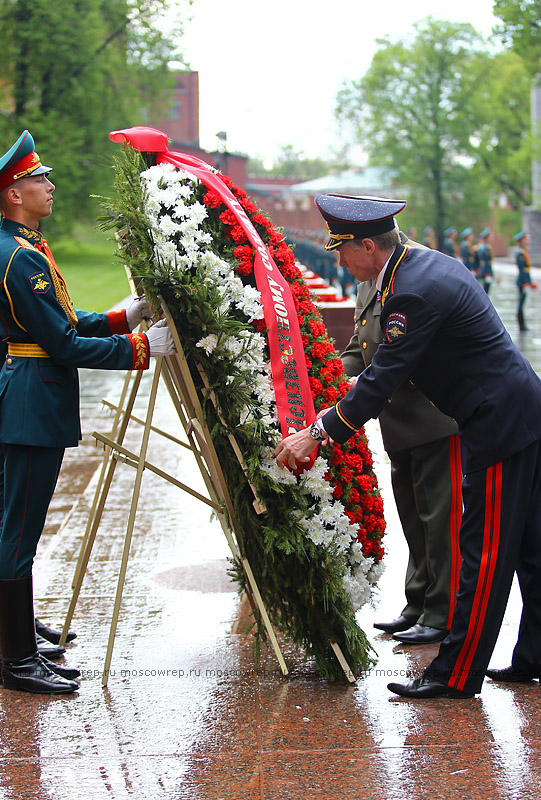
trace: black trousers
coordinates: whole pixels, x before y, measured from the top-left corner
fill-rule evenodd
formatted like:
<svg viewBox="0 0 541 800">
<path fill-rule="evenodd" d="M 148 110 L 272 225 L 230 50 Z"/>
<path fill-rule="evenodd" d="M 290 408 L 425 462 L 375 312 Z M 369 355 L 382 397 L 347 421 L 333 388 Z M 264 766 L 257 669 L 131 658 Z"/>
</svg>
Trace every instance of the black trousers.
<svg viewBox="0 0 541 800">
<path fill-rule="evenodd" d="M 441 644 L 439 653 L 425 673 L 459 690 L 479 693 L 500 629 L 515 571 L 518 577 L 523 601 L 523 608 L 518 637 L 513 656 L 513 665 L 541 669 L 541 441 L 537 441 L 518 453 L 486 469 L 466 474 L 463 485 L 464 513 L 460 533 L 460 544 L 462 561 L 457 602 L 449 634 Z"/>
</svg>

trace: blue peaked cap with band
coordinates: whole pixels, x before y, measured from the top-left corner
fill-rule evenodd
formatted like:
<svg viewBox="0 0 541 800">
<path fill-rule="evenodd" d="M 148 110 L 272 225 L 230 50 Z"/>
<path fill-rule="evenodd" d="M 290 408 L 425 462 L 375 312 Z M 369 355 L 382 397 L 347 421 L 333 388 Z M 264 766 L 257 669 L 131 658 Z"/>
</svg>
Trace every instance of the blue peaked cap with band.
<svg viewBox="0 0 541 800">
<path fill-rule="evenodd" d="M 346 241 L 356 239 L 369 238 L 392 230 L 395 226 L 394 216 L 402 211 L 406 207 L 406 202 L 402 201 L 376 197 L 363 197 L 328 194 L 322 194 L 315 198 L 316 206 L 324 218 L 330 237 L 325 246 L 325 250 L 330 250 L 338 247 Z"/>
<path fill-rule="evenodd" d="M 35 151 L 34 139 L 28 130 L 24 130 L 17 140 L 12 146 L 0 159 L 0 191 L 6 188 L 19 179 L 28 176 L 35 176 L 43 174 L 48 174 L 52 168 L 42 164 L 38 155 Z"/>
</svg>

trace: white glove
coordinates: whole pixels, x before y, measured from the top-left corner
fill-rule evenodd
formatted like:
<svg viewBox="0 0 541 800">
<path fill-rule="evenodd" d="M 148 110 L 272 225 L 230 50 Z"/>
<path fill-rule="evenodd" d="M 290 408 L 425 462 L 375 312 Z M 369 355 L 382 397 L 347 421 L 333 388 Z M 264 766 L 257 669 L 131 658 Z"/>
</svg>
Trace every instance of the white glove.
<svg viewBox="0 0 541 800">
<path fill-rule="evenodd" d="M 152 357 L 158 357 L 171 355 L 176 353 L 176 349 L 172 335 L 166 320 L 164 319 L 159 321 L 147 330 L 146 334 L 149 344 L 149 355 Z"/>
<path fill-rule="evenodd" d="M 135 298 L 125 310 L 128 327 L 132 332 L 141 323 L 143 319 L 148 319 L 151 317 L 151 313 L 149 305 L 144 295 Z"/>
</svg>

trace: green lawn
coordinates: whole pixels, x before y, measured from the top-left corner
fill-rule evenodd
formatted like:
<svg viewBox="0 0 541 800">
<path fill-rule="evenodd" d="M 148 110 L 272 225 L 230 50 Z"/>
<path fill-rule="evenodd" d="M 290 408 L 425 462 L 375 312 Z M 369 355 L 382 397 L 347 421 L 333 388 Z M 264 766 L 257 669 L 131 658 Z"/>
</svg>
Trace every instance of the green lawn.
<svg viewBox="0 0 541 800">
<path fill-rule="evenodd" d="M 60 271 L 66 282 L 70 296 L 75 307 L 90 311 L 105 311 L 119 301 L 128 296 L 130 292 L 125 271 L 119 259 L 115 256 L 116 248 L 111 232 L 104 233 L 90 226 L 77 228 L 69 238 L 61 239 L 55 238 L 50 241 L 51 248 Z"/>
</svg>

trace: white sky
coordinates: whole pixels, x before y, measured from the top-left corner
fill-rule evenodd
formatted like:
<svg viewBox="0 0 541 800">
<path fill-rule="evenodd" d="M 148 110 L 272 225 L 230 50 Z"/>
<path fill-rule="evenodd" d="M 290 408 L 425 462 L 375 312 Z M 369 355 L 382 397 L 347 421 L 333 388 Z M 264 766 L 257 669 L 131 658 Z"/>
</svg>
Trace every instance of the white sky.
<svg viewBox="0 0 541 800">
<path fill-rule="evenodd" d="M 200 92 L 200 142 L 203 149 L 216 150 L 218 130 L 227 132 L 227 149 L 273 160 L 280 145 L 291 144 L 309 157 L 328 156 L 340 145 L 339 131 L 333 118 L 335 99 L 342 80 L 362 77 L 378 47 L 376 38 L 388 35 L 396 40 L 411 32 L 413 23 L 431 16 L 457 22 L 469 22 L 487 37 L 498 20 L 492 16 L 493 0 L 333 0 L 324 4 L 315 0 L 272 0 L 264 4 L 255 0 L 194 0 L 181 45 L 190 67 L 199 72 Z"/>
</svg>

